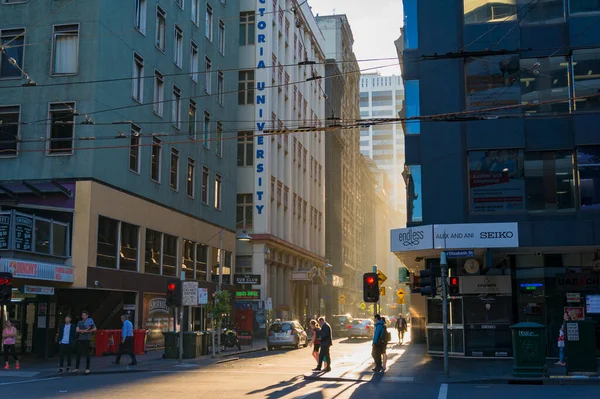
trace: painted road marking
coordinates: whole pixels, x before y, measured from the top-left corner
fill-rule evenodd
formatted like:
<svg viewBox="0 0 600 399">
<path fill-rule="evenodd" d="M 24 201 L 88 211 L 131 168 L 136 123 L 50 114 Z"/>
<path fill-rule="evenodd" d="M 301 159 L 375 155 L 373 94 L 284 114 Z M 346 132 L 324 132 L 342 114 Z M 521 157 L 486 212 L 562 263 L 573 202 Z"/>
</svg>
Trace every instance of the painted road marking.
<svg viewBox="0 0 600 399">
<path fill-rule="evenodd" d="M 447 397 L 448 389 L 448 385 L 446 384 L 441 384 L 438 396 L 438 399 L 446 399 Z"/>
<path fill-rule="evenodd" d="M 0 378 L 5 377 L 12 377 L 31 378 L 36 376 L 40 373 L 38 372 L 17 371 L 4 371 L 0 372 Z M 54 370 L 56 369 L 51 369 Z"/>
<path fill-rule="evenodd" d="M 384 382 L 414 382 L 415 377 L 387 377 L 384 375 L 381 381 Z"/>
<path fill-rule="evenodd" d="M 53 380 L 61 378 L 62 377 L 54 377 L 50 378 L 43 378 L 30 380 L 20 381 L 16 381 L 10 382 L 0 383 L 0 386 L 13 385 L 17 384 L 34 383 L 32 382 L 48 381 Z"/>
</svg>

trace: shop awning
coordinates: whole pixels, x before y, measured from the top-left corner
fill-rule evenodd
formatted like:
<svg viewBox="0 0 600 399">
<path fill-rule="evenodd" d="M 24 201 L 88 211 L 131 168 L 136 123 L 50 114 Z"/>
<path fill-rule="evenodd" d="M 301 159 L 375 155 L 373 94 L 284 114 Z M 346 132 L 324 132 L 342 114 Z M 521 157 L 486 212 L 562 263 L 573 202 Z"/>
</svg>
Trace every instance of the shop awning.
<svg viewBox="0 0 600 399">
<path fill-rule="evenodd" d="M 45 198 L 49 194 L 55 194 L 57 193 L 62 194 L 71 199 L 73 195 L 72 191 L 56 180 L 29 181 L 23 180 L 21 181 L 8 181 L 0 182 L 0 197 L 8 197 L 15 201 L 18 200 L 19 196 L 27 196 L 34 195 L 41 198 Z"/>
</svg>

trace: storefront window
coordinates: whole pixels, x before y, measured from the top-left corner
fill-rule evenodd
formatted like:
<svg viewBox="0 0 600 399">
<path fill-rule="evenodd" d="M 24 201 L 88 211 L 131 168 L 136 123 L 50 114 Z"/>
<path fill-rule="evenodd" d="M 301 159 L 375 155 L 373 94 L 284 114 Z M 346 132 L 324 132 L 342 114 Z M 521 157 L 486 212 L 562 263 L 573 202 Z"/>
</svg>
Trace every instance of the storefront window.
<svg viewBox="0 0 600 399">
<path fill-rule="evenodd" d="M 504 213 L 525 211 L 525 188 L 523 151 L 516 149 L 501 150 L 473 151 L 469 152 L 469 188 L 471 213 Z"/>
<path fill-rule="evenodd" d="M 177 276 L 177 237 L 172 236 L 164 233 L 163 254 L 163 275 L 173 277 Z"/>
<path fill-rule="evenodd" d="M 571 0 L 569 2 L 570 14 L 573 15 L 579 14 L 598 15 L 600 12 L 600 0 Z"/>
<path fill-rule="evenodd" d="M 148 229 L 146 230 L 145 269 L 145 273 L 154 274 L 160 274 L 160 268 L 162 257 L 161 247 L 162 237 L 162 233 L 152 230 Z"/>
<path fill-rule="evenodd" d="M 591 146 L 589 147 L 578 147 L 577 152 L 579 179 L 580 205 L 583 210 L 600 210 L 600 146 Z"/>
<path fill-rule="evenodd" d="M 118 226 L 119 222 L 116 220 L 108 218 L 103 216 L 99 216 L 98 221 L 97 252 L 97 266 L 116 269 L 117 265 L 116 258 L 117 254 Z"/>
<path fill-rule="evenodd" d="M 546 151 L 544 152 L 526 152 L 524 166 L 525 181 L 527 197 L 527 211 L 573 211 L 575 207 L 575 183 L 574 174 L 573 155 L 571 151 Z"/>
<path fill-rule="evenodd" d="M 498 23 L 508 21 L 513 21 L 517 19 L 517 8 L 514 0 L 506 0 L 502 1 L 492 0 L 464 0 L 464 24 Z"/>
<path fill-rule="evenodd" d="M 503 106 L 513 106 L 520 103 L 520 92 L 518 84 L 518 79 L 520 75 L 520 64 L 518 55 L 508 55 L 504 56 L 496 56 L 469 58 L 466 61 L 466 104 L 467 110 L 479 110 Z M 510 113 L 521 112 L 516 108 L 493 111 L 494 114 L 503 113 Z"/>
<path fill-rule="evenodd" d="M 207 281 L 208 261 L 208 246 L 202 244 L 198 244 L 196 248 L 196 280 L 203 281 Z"/>
<path fill-rule="evenodd" d="M 520 64 L 521 68 L 520 81 L 522 110 L 529 113 L 550 112 L 570 112 L 569 100 L 570 95 L 569 88 L 569 79 L 568 75 L 569 65 L 567 57 L 545 57 L 543 58 L 535 58 L 521 59 Z M 562 99 L 567 99 L 561 102 L 543 103 Z"/>
<path fill-rule="evenodd" d="M 184 270 L 186 280 L 194 280 L 195 262 L 195 243 L 188 240 L 184 240 L 183 253 L 183 272 Z"/>
<path fill-rule="evenodd" d="M 587 50 L 573 50 L 573 75 L 575 97 L 581 97 L 590 96 L 598 94 L 598 87 L 600 87 L 600 49 L 591 49 Z M 583 111 L 596 110 L 600 109 L 600 97 L 593 97 L 589 98 L 576 98 L 574 105 L 576 111 Z M 600 14 L 600 0 L 598 0 L 596 11 Z"/>
<path fill-rule="evenodd" d="M 518 15 L 521 25 L 531 25 L 552 24 L 563 23 L 565 20 L 565 15 L 564 0 L 541 0 L 537 1 L 525 0 L 517 0 Z"/>
<path fill-rule="evenodd" d="M 121 270 L 136 271 L 138 270 L 137 266 L 138 260 L 138 233 L 139 229 L 138 226 L 123 222 L 121 222 L 121 232 L 120 255 L 120 260 L 119 267 Z"/>
</svg>

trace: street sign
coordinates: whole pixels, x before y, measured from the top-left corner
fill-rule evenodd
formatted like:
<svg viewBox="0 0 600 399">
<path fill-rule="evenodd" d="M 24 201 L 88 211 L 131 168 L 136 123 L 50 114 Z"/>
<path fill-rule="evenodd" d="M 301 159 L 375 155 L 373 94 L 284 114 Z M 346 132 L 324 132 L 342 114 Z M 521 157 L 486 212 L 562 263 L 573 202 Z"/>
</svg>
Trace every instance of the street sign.
<svg viewBox="0 0 600 399">
<path fill-rule="evenodd" d="M 272 298 L 266 298 L 265 303 L 265 310 L 272 310 Z"/>
<path fill-rule="evenodd" d="M 474 250 L 458 250 L 454 251 L 446 251 L 446 257 L 449 258 L 459 258 L 470 257 L 474 257 Z"/>
<path fill-rule="evenodd" d="M 385 294 L 385 287 L 379 287 L 380 295 L 380 296 L 384 296 Z"/>
<path fill-rule="evenodd" d="M 387 279 L 387 276 L 380 270 L 378 270 L 377 273 L 379 286 L 384 283 Z"/>
<path fill-rule="evenodd" d="M 197 303 L 200 305 L 204 305 L 208 304 L 208 289 L 206 288 L 198 288 L 197 291 Z"/>
<path fill-rule="evenodd" d="M 400 290 L 399 288 L 397 292 L 396 290 L 396 294 L 399 299 L 404 299 L 405 293 L 405 291 L 404 290 L 400 288 Z"/>
<path fill-rule="evenodd" d="M 397 304 L 405 304 L 405 302 L 404 298 L 402 298 L 398 297 L 397 300 Z"/>
<path fill-rule="evenodd" d="M 346 296 L 344 294 L 340 294 L 342 295 L 339 295 L 338 300 L 339 298 L 339 303 L 341 304 L 345 304 L 346 300 Z"/>
<path fill-rule="evenodd" d="M 364 302 L 360 304 L 360 308 L 361 310 L 365 310 L 366 309 L 366 305 Z"/>
<path fill-rule="evenodd" d="M 182 281 L 182 306 L 193 306 L 197 305 L 197 299 L 198 281 Z"/>
</svg>

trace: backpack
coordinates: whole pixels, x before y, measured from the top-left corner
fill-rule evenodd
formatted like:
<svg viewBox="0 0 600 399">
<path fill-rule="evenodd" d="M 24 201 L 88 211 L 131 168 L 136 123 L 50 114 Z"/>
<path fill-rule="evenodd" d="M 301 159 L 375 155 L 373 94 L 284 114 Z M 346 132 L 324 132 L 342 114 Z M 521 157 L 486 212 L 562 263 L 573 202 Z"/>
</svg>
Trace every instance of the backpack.
<svg viewBox="0 0 600 399">
<path fill-rule="evenodd" d="M 380 345 L 387 345 L 387 344 L 390 340 L 390 335 L 391 335 L 387 330 L 386 326 L 384 325 L 382 326 L 383 330 L 381 335 L 378 339 L 377 344 Z"/>
</svg>

